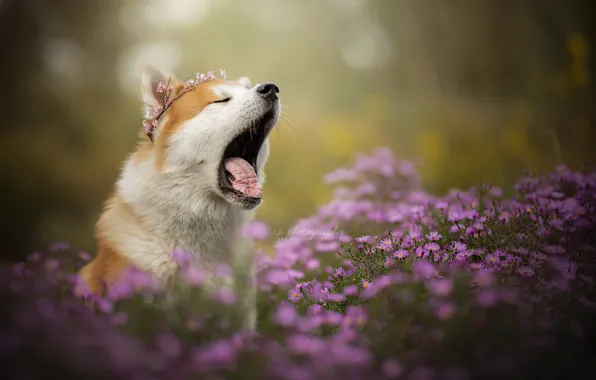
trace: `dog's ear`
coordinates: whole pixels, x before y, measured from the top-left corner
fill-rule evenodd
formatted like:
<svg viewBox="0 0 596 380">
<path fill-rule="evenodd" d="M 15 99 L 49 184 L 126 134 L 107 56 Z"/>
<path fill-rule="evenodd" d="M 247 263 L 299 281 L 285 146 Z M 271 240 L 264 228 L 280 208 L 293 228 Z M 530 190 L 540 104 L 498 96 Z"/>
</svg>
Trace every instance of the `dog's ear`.
<svg viewBox="0 0 596 380">
<path fill-rule="evenodd" d="M 147 62 L 142 65 L 141 74 L 141 87 L 142 101 L 146 107 L 160 107 L 162 106 L 167 95 L 167 91 L 168 81 L 171 88 L 172 88 L 170 96 L 171 97 L 175 95 L 176 90 L 180 83 L 175 77 L 164 70 L 158 67 L 152 62 Z"/>
<path fill-rule="evenodd" d="M 246 77 L 242 77 L 235 81 L 239 84 L 248 89 L 250 89 L 252 86 L 250 79 Z"/>
</svg>

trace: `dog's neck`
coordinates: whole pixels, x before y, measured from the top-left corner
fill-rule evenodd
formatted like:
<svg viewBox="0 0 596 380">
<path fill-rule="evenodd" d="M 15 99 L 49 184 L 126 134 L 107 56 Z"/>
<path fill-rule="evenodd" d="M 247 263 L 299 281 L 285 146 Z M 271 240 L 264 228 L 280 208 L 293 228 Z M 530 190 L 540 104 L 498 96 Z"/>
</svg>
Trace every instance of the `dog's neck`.
<svg viewBox="0 0 596 380">
<path fill-rule="evenodd" d="M 241 239 L 242 228 L 254 215 L 254 211 L 247 211 L 231 205 L 213 192 L 205 182 L 204 168 L 192 166 L 179 170 L 164 172 L 158 171 L 151 156 L 143 160 L 135 162 L 132 158 L 127 161 L 118 183 L 118 190 L 123 199 L 134 211 L 148 230 L 169 250 L 180 249 L 189 251 L 202 266 L 221 261 L 230 262 L 236 246 Z"/>
</svg>

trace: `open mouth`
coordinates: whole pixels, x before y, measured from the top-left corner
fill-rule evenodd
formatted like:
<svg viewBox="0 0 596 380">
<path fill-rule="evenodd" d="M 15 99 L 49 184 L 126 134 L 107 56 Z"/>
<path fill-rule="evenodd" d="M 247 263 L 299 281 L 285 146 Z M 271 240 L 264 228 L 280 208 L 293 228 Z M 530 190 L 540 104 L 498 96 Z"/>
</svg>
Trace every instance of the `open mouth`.
<svg viewBox="0 0 596 380">
<path fill-rule="evenodd" d="M 262 187 L 258 181 L 257 170 L 257 157 L 261 147 L 270 129 L 270 123 L 271 117 L 268 115 L 257 124 L 241 133 L 232 140 L 225 150 L 220 166 L 220 186 L 224 192 L 231 192 L 240 197 L 249 198 L 260 199 L 262 194 Z"/>
</svg>

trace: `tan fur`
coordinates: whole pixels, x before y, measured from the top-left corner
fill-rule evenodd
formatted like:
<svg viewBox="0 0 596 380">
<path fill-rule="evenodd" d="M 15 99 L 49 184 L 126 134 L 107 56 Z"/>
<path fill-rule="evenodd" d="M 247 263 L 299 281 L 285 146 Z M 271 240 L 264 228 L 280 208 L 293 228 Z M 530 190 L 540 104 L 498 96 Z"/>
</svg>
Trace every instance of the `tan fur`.
<svg viewBox="0 0 596 380">
<path fill-rule="evenodd" d="M 206 106 L 219 99 L 211 90 L 210 88 L 222 82 L 214 80 L 203 84 L 191 91 L 186 93 L 181 97 L 172 103 L 168 111 L 168 118 L 162 128 L 162 132 L 157 139 L 155 148 L 158 153 L 158 158 L 156 164 L 159 171 L 162 171 L 165 158 L 165 152 L 169 139 L 183 123 L 199 114 Z M 180 93 L 184 86 L 179 84 L 175 93 Z"/>
<path fill-rule="evenodd" d="M 96 225 L 97 256 L 90 262 L 80 270 L 80 276 L 92 293 L 99 294 L 103 294 L 106 285 L 108 286 L 118 280 L 132 264 L 121 252 L 119 248 L 113 243 L 110 240 L 111 229 L 116 227 L 113 222 L 119 222 L 115 220 L 115 215 L 118 215 L 118 219 L 134 223 L 134 216 L 131 209 L 119 199 L 118 195 L 116 194 L 109 198 L 105 209 Z"/>
</svg>

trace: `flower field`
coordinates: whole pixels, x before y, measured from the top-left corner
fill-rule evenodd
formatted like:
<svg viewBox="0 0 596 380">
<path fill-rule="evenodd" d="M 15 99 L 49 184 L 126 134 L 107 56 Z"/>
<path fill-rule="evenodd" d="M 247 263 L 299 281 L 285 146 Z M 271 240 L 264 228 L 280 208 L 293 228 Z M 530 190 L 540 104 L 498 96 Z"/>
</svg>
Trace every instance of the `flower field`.
<svg viewBox="0 0 596 380">
<path fill-rule="evenodd" d="M 254 240 L 273 244 L 273 252 L 257 249 L 258 327 L 256 332 L 238 331 L 233 305 L 241 301 L 231 289 L 207 296 L 201 292 L 203 273 L 189 266 L 184 252 L 173 252 L 182 279 L 177 297 L 159 293 L 146 273 L 132 271 L 91 309 L 73 291 L 76 269 L 91 257 L 60 243 L 15 265 L 2 275 L 1 300 L 6 312 L 2 313 L 0 356 L 10 379 L 72 378 L 77 379 L 400 379 L 528 379 L 591 378 L 596 368 L 591 340 L 596 340 L 595 248 L 596 230 L 596 172 L 573 171 L 563 165 L 546 174 L 524 176 L 516 183 L 514 196 L 504 197 L 502 189 L 484 185 L 464 191 L 454 190 L 442 196 L 431 195 L 421 188 L 421 178 L 414 163 L 394 158 L 391 151 L 380 147 L 369 155 L 358 154 L 352 167 L 339 169 L 325 176 L 324 181 L 334 188 L 334 199 L 320 207 L 314 216 L 298 221 L 290 231 L 273 231 L 262 221 L 254 221 L 244 232 Z M 231 276 L 233 269 L 221 264 L 217 272 L 221 277 Z"/>
</svg>

